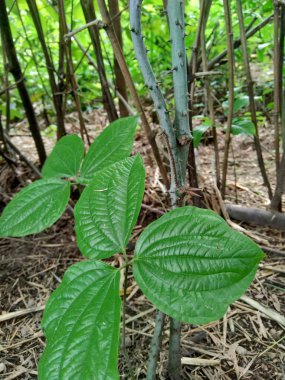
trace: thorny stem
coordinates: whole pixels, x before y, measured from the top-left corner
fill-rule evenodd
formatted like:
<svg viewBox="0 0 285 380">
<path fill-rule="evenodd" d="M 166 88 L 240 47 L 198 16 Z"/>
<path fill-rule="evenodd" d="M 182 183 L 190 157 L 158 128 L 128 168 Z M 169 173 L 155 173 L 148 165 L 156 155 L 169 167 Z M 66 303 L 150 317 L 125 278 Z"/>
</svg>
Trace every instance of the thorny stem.
<svg viewBox="0 0 285 380">
<path fill-rule="evenodd" d="M 107 26 L 106 31 L 112 45 L 113 51 L 121 70 L 124 75 L 127 85 L 128 86 L 136 108 L 139 113 L 141 117 L 143 127 L 147 137 L 152 149 L 155 159 L 160 170 L 165 186 L 169 189 L 169 182 L 166 170 L 161 158 L 161 157 L 155 138 L 155 136 L 149 124 L 142 106 L 139 98 L 133 81 L 131 76 L 123 54 L 120 44 L 118 40 L 115 32 L 112 25 L 111 19 L 104 0 L 98 0 L 97 2 L 100 10 L 103 21 Z M 132 4 L 132 0 L 130 3 Z"/>
<path fill-rule="evenodd" d="M 172 124 L 164 98 L 156 80 L 147 56 L 147 51 L 143 39 L 141 28 L 141 12 L 142 0 L 130 1 L 130 17 L 132 37 L 136 56 L 146 84 L 153 99 L 168 150 L 171 166 L 171 186 L 170 193 L 173 207 L 178 207 L 179 199 L 178 191 L 184 184 L 186 173 L 189 144 L 191 137 L 189 126 L 188 98 L 187 79 L 187 68 L 185 42 L 184 5 L 184 1 L 179 1 L 169 0 L 164 3 L 167 13 L 171 39 L 170 40 L 172 47 L 172 67 L 174 91 L 175 111 L 174 126 Z M 171 331 L 172 336 L 170 340 L 169 359 L 169 376 L 176 379 L 180 378 L 180 372 L 181 360 L 179 352 L 180 350 L 180 322 L 176 321 L 170 322 L 177 327 Z M 156 324 L 152 345 L 150 361 L 150 367 L 148 373 L 148 379 L 155 378 L 156 362 L 160 347 L 159 338 L 162 329 L 161 325 L 162 318 L 162 314 L 157 314 L 160 322 L 157 326 Z"/>
</svg>

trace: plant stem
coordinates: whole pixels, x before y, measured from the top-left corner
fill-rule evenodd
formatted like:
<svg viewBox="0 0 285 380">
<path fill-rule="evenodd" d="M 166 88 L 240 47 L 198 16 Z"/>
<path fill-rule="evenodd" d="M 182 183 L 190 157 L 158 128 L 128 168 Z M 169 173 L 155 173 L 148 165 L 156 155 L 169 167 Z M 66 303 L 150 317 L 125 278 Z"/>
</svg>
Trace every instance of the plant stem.
<svg viewBox="0 0 285 380">
<path fill-rule="evenodd" d="M 63 97 L 61 91 L 60 93 L 59 85 L 56 81 L 55 74 L 56 71 L 49 51 L 47 46 L 43 29 L 38 9 L 35 0 L 27 0 L 27 5 L 28 3 L 30 13 L 34 23 L 35 28 L 37 32 L 38 38 L 41 45 L 43 54 L 44 54 L 47 72 L 49 77 L 49 81 L 52 93 L 54 108 L 56 113 L 57 127 L 57 137 L 59 138 L 65 135 L 66 133 L 64 122 L 64 118 L 62 105 Z"/>
<path fill-rule="evenodd" d="M 230 0 L 223 0 L 225 21 L 227 34 L 227 44 L 229 67 L 229 82 L 228 80 L 229 97 L 227 121 L 227 126 L 225 139 L 225 143 L 223 165 L 222 178 L 221 189 L 221 193 L 223 197 L 225 196 L 226 184 L 227 173 L 229 152 L 231 139 L 231 128 L 233 116 L 234 92 L 234 58 L 233 39 L 232 22 L 231 17 Z"/>
<path fill-rule="evenodd" d="M 187 81 L 187 68 L 185 44 L 184 3 L 183 1 L 178 2 L 173 0 L 169 0 L 164 2 L 167 13 L 172 45 L 172 67 L 174 91 L 175 111 L 174 124 L 172 124 L 164 98 L 155 77 L 151 66 L 147 56 L 147 51 L 143 39 L 141 27 L 141 14 L 142 0 L 135 0 L 130 2 L 130 17 L 132 37 L 135 51 L 138 62 L 146 84 L 152 97 L 160 122 L 165 138 L 171 165 L 171 186 L 170 191 L 172 207 L 177 207 L 181 201 L 178 191 L 184 184 L 185 180 L 189 147 L 191 136 L 189 128 L 188 96 Z M 180 343 L 180 323 L 176 321 L 171 320 L 171 324 L 178 328 L 171 329 L 171 334 L 169 354 L 169 371 L 179 370 L 175 375 L 175 379 L 180 378 L 180 371 L 181 361 L 179 349 Z M 154 376 L 155 372 L 156 363 L 153 362 L 158 355 L 156 350 L 156 354 L 152 355 L 150 361 L 150 376 Z M 153 345 L 158 351 L 157 336 L 156 332 L 153 339 Z M 168 375 L 172 378 L 174 374 L 170 371 Z M 161 331 L 160 325 L 157 330 Z"/>
<path fill-rule="evenodd" d="M 274 0 L 274 125 L 275 147 L 275 155 L 276 175 L 277 177 L 280 161 L 280 156 L 279 139 L 280 135 L 279 131 L 280 101 L 280 93 L 281 95 L 280 86 L 280 56 L 279 33 L 279 23 L 280 25 L 279 18 L 280 14 L 279 9 L 279 2 L 276 0 Z"/>
<path fill-rule="evenodd" d="M 280 4 L 281 10 L 280 31 L 279 46 L 281 47 L 279 48 L 280 52 L 280 63 L 279 61 L 280 69 L 279 67 L 280 74 L 280 81 L 281 83 L 280 88 L 280 92 L 281 122 L 281 131 L 282 141 L 283 153 L 285 150 L 285 99 L 284 82 L 283 78 L 284 60 L 284 54 L 285 32 L 285 4 Z"/>
<path fill-rule="evenodd" d="M 215 121 L 214 103 L 213 98 L 210 87 L 210 81 L 207 76 L 204 80 L 205 92 L 205 96 L 209 114 L 212 124 L 212 130 L 214 142 L 215 160 L 215 165 L 216 183 L 218 188 L 220 188 L 220 167 L 219 150 L 217 136 Z M 200 36 L 201 42 L 202 66 L 203 71 L 207 72 L 208 70 L 207 56 L 205 35 L 206 29 L 206 24 L 207 20 L 203 17 L 202 21 L 201 38 Z M 203 4 L 206 0 L 202 0 Z M 207 1 L 210 3 L 212 1 Z M 208 14 L 210 10 L 209 8 Z M 202 7 L 201 10 L 202 13 Z"/>
<path fill-rule="evenodd" d="M 180 380 L 181 378 L 181 351 L 180 344 L 181 326 L 181 322 L 178 321 L 174 319 L 170 319 L 170 331 L 169 352 L 168 371 L 171 380 Z"/>
<path fill-rule="evenodd" d="M 149 354 L 148 366 L 146 380 L 155 380 L 156 378 L 156 371 L 159 354 L 161 345 L 162 335 L 165 319 L 165 315 L 162 311 L 157 311 L 157 315 L 156 316 L 154 333 L 152 338 L 151 343 Z"/>
<path fill-rule="evenodd" d="M 109 122 L 116 120 L 118 116 L 114 101 L 111 94 L 106 74 L 103 56 L 101 47 L 99 31 L 97 26 L 93 25 L 88 28 L 88 30 L 93 47 L 94 52 L 96 57 L 98 73 L 101 85 L 102 94 L 103 98 L 103 104 L 108 116 Z M 81 4 L 86 22 L 90 22 L 97 19 L 96 18 L 95 8 L 92 0 L 81 0 Z"/>
<path fill-rule="evenodd" d="M 265 186 L 267 187 L 269 198 L 270 200 L 272 197 L 272 192 L 270 183 L 267 175 L 265 166 L 263 158 L 262 150 L 259 137 L 259 132 L 258 123 L 256 115 L 256 106 L 254 96 L 254 84 L 252 78 L 250 66 L 249 61 L 249 57 L 247 49 L 246 33 L 245 32 L 243 12 L 241 0 L 237 0 L 237 6 L 239 22 L 240 34 L 242 46 L 243 57 L 244 67 L 246 74 L 248 93 L 249 99 L 249 103 L 251 115 L 251 119 L 254 125 L 255 129 L 255 133 L 254 140 L 257 157 L 260 169 Z"/>
<path fill-rule="evenodd" d="M 246 39 L 250 38 L 251 37 L 272 21 L 274 15 L 270 15 L 259 24 L 255 27 L 247 32 L 246 35 Z M 208 66 L 209 70 L 210 70 L 214 69 L 216 65 L 217 65 L 226 57 L 228 53 L 228 49 L 226 49 L 223 51 L 211 60 L 209 62 Z M 236 49 L 240 47 L 241 45 L 241 41 L 242 40 L 238 39 L 233 41 L 233 48 Z"/>
<path fill-rule="evenodd" d="M 283 151 L 283 153 L 282 158 L 280 164 L 280 168 L 277 177 L 277 182 L 275 192 L 270 205 L 272 211 L 280 211 L 281 199 L 282 196 L 285 192 L 285 151 Z"/>
<path fill-rule="evenodd" d="M 103 22 L 107 25 L 106 27 L 106 31 L 111 43 L 114 53 L 119 65 L 122 72 L 123 72 L 124 76 L 137 110 L 141 117 L 143 127 L 153 152 L 156 161 L 161 173 L 163 181 L 166 187 L 169 188 L 169 182 L 166 170 L 162 161 L 160 153 L 156 142 L 154 133 L 153 133 L 145 114 L 139 98 L 133 81 L 131 76 L 127 65 L 121 48 L 118 40 L 112 26 L 112 22 L 104 0 L 98 0 L 97 2 L 100 10 Z"/>
<path fill-rule="evenodd" d="M 85 123 L 81 107 L 81 102 L 77 91 L 78 87 L 77 80 L 74 71 L 72 58 L 70 40 L 64 41 L 64 51 L 66 59 L 67 67 L 67 75 L 71 85 L 72 93 L 75 102 L 75 106 L 78 116 L 80 128 L 80 132 L 82 140 L 84 141 L 84 133 L 85 135 L 89 146 L 91 144 Z M 59 12 L 59 18 L 61 25 L 61 30 L 65 36 L 68 31 L 65 12 L 64 1 L 62 0 L 58 0 Z"/>
<path fill-rule="evenodd" d="M 123 50 L 123 43 L 120 12 L 119 4 L 118 0 L 108 0 L 110 16 L 112 19 L 113 27 L 119 42 L 122 50 Z M 125 79 L 118 63 L 115 57 L 114 58 L 115 85 L 116 91 L 119 91 L 126 101 L 128 100 L 127 89 Z M 129 114 L 128 109 L 123 101 L 119 98 L 119 108 L 121 117 L 128 116 Z"/>
<path fill-rule="evenodd" d="M 44 144 L 41 136 L 39 127 L 34 110 L 31 99 L 29 95 L 17 55 L 11 31 L 6 8 L 6 2 L 3 0 L 0 3 L 0 31 L 4 41 L 5 41 L 4 45 L 6 49 L 6 52 L 11 72 L 14 78 L 17 85 L 18 91 L 22 101 L 23 106 L 25 110 L 26 116 L 28 120 L 30 129 L 35 143 L 41 165 L 42 163 L 42 166 L 46 158 L 46 154 Z"/>
</svg>

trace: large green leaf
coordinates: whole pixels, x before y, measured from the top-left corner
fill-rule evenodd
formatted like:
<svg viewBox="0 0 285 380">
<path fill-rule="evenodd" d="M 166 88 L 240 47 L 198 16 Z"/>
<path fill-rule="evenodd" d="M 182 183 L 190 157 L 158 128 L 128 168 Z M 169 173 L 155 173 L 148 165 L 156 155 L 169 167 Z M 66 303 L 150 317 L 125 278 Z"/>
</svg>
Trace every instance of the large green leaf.
<svg viewBox="0 0 285 380">
<path fill-rule="evenodd" d="M 0 219 L 0 237 L 9 236 L 19 237 L 40 232 L 49 227 L 58 220 L 66 208 L 70 194 L 70 184 L 66 181 L 54 178 L 49 179 L 41 179 L 32 183 L 20 191 L 5 208 Z"/>
<path fill-rule="evenodd" d="M 144 189 L 145 172 L 142 160 L 140 156 L 125 159 L 97 173 L 91 184 L 86 187 L 79 200 L 75 208 L 75 227 L 78 245 L 81 251 L 86 257 L 97 258 L 104 258 L 112 256 L 116 252 L 124 252 L 132 230 L 136 222 L 140 210 Z"/>
<path fill-rule="evenodd" d="M 42 326 L 47 339 L 47 346 L 41 358 L 39 365 L 39 380 L 73 380 L 77 379 L 92 380 L 114 380 L 119 379 L 117 366 L 120 320 L 120 304 L 119 289 L 120 275 L 119 271 L 108 265 L 99 261 L 84 261 L 74 265 L 65 273 L 62 283 L 51 296 L 47 304 L 42 322 Z"/>
<path fill-rule="evenodd" d="M 218 319 L 226 312 L 228 305 L 240 297 L 245 291 L 253 279 L 259 262 L 265 256 L 258 246 L 248 238 L 228 227 L 225 221 L 213 212 L 192 207 L 183 207 L 169 212 L 153 223 L 142 233 L 136 245 L 134 267 L 134 275 L 138 284 L 147 297 L 162 311 L 178 320 L 198 324 L 206 323 Z"/>
<path fill-rule="evenodd" d="M 80 174 L 83 182 L 86 183 L 92 179 L 97 171 L 101 170 L 112 164 L 129 156 L 131 152 L 136 128 L 138 120 L 137 116 L 130 116 L 132 117 L 122 118 L 117 120 L 104 129 L 102 133 L 97 137 L 90 147 L 88 152 L 83 162 Z"/>
<path fill-rule="evenodd" d="M 43 167 L 42 172 L 43 177 L 49 178 L 52 177 L 76 177 L 82 161 L 84 154 L 84 146 L 82 140 L 76 135 L 69 135 L 61 138 L 56 144 L 51 153 L 47 159 Z"/>
</svg>

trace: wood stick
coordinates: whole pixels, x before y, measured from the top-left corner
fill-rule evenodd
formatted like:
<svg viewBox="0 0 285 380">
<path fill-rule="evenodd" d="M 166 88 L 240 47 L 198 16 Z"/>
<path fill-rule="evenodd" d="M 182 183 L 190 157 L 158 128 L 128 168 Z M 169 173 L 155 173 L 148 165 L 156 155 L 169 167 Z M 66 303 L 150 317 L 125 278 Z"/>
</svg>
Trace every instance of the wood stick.
<svg viewBox="0 0 285 380">
<path fill-rule="evenodd" d="M 44 310 L 45 306 L 46 305 L 42 305 L 35 307 L 17 311 L 3 314 L 4 315 L 0 315 L 0 323 L 11 319 L 24 316 L 31 313 L 35 313 Z"/>
</svg>

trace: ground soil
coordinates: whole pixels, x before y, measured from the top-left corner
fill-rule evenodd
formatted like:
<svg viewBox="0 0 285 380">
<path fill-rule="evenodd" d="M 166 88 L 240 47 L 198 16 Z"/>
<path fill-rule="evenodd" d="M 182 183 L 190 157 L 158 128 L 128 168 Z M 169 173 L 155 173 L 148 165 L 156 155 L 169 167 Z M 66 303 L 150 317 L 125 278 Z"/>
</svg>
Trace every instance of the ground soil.
<svg viewBox="0 0 285 380">
<path fill-rule="evenodd" d="M 203 326 L 183 325 L 182 338 L 182 357 L 187 358 L 210 360 L 207 365 L 183 365 L 183 379 L 198 380 L 202 379 L 219 380 L 240 379 L 263 380 L 280 380 L 285 378 L 285 325 L 274 320 L 274 312 L 284 316 L 285 312 L 284 292 L 285 288 L 285 246 L 282 232 L 264 227 L 251 226 L 236 222 L 260 244 L 283 252 L 283 254 L 270 254 L 260 266 L 255 280 L 247 293 L 248 297 L 264 307 L 265 311 L 259 311 L 242 299 L 232 305 L 223 319 Z M 76 247 L 72 217 L 66 213 L 53 227 L 40 234 L 19 239 L 13 238 L 2 239 L 0 243 L 0 379 L 10 380 L 15 379 L 24 380 L 37 378 L 37 363 L 45 345 L 45 340 L 40 328 L 40 323 L 43 309 L 51 292 L 57 287 L 65 271 L 70 265 L 82 259 L 80 253 Z M 139 290 L 131 273 L 128 280 L 128 289 L 126 309 L 126 352 L 120 355 L 120 371 L 122 379 L 145 379 L 149 343 L 154 327 L 155 309 Z M 256 159 L 252 138 L 248 136 L 239 136 L 234 139 L 230 159 L 226 202 L 237 203 L 253 207 L 266 208 L 269 202 L 266 190 L 263 185 Z M 142 208 L 128 251 L 130 255 L 135 242 L 145 225 L 158 217 L 161 211 L 166 211 L 167 195 L 160 179 L 148 145 L 143 133 L 139 131 L 136 138 L 134 151 L 143 155 L 147 171 L 147 181 L 144 204 L 150 208 Z M 205 139 L 197 151 L 197 160 L 199 169 L 201 186 L 208 197 L 210 206 L 219 211 L 221 207 L 218 196 L 213 188 L 214 174 L 213 148 L 210 139 Z M 4 206 L 18 190 L 36 177 L 25 165 L 21 164 L 13 169 L 3 161 L 0 164 L 0 188 L 1 192 L 0 207 Z M 31 161 L 36 160 L 33 144 L 25 124 L 15 129 L 13 141 Z M 273 185 L 275 181 L 271 128 L 266 125 L 261 134 L 266 164 Z M 85 115 L 91 138 L 98 134 L 106 122 L 106 116 L 100 111 Z M 167 367 L 168 328 L 166 328 L 163 337 L 157 379 L 166 380 Z M 70 115 L 67 124 L 68 132 L 79 132 L 75 115 Z M 49 151 L 54 143 L 54 138 L 44 138 Z M 223 146 L 223 135 L 219 131 L 219 144 Z M 75 202 L 76 193 L 73 196 Z"/>
</svg>

